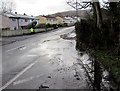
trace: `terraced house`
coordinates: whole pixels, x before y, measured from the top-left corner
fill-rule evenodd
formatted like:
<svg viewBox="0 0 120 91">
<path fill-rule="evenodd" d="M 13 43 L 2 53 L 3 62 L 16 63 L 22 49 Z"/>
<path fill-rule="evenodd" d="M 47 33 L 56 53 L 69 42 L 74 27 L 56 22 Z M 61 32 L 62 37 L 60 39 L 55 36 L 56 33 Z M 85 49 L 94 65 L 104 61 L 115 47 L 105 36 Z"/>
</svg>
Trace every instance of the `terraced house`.
<svg viewBox="0 0 120 91">
<path fill-rule="evenodd" d="M 73 25 L 74 24 L 78 21 L 77 17 L 63 16 L 65 17 L 59 16 L 55 18 L 59 19 L 58 20 L 59 25 L 60 24 L 64 24 L 65 23 L 69 25 Z M 80 19 L 79 20 L 80 22 Z"/>
<path fill-rule="evenodd" d="M 56 17 L 46 16 L 38 16 L 36 17 L 40 20 L 39 23 L 42 24 L 58 24 L 57 19 Z"/>
<path fill-rule="evenodd" d="M 23 14 L 23 15 L 15 13 L 16 14 L 10 13 L 3 13 L 1 14 L 0 15 L 0 21 L 2 21 L 0 25 L 0 29 L 5 30 L 12 30 L 23 29 L 25 27 L 29 24 L 33 22 L 33 21 L 37 21 L 38 24 L 39 21 L 40 20 L 32 16 L 27 16 L 29 15 Z"/>
</svg>

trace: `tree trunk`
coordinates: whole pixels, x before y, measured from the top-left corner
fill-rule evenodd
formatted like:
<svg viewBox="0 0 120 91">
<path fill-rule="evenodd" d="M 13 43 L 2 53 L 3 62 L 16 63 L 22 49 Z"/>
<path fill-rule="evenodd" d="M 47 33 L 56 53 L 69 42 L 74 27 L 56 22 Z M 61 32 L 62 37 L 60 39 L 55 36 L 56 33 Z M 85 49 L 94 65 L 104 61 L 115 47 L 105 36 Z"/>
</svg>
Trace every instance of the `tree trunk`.
<svg viewBox="0 0 120 91">
<path fill-rule="evenodd" d="M 97 27 L 101 30 L 102 28 L 103 20 L 102 19 L 102 15 L 99 2 L 93 2 L 93 6 L 92 4 L 94 13 L 95 14 L 96 22 Z"/>
</svg>

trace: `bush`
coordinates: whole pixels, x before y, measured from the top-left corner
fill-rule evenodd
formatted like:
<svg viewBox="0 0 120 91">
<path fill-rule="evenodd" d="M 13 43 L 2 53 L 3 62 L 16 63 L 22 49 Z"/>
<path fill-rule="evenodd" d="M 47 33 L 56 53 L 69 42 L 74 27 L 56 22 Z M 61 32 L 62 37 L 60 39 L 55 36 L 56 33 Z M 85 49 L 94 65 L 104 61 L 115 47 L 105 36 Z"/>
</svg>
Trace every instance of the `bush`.
<svg viewBox="0 0 120 91">
<path fill-rule="evenodd" d="M 36 25 L 35 28 L 48 28 L 52 27 L 52 25 L 48 23 L 49 24 L 40 24 L 40 23 Z"/>
<path fill-rule="evenodd" d="M 64 22 L 63 27 L 68 27 L 68 25 L 69 24 L 65 23 Z"/>
<path fill-rule="evenodd" d="M 58 24 L 58 27 L 63 27 L 63 25 L 62 24 Z"/>
<path fill-rule="evenodd" d="M 52 24 L 52 27 L 55 29 L 59 28 L 58 27 L 58 25 L 56 24 Z"/>
<path fill-rule="evenodd" d="M 50 23 L 46 24 L 40 24 L 40 23 L 36 25 L 35 28 L 52 28 L 57 29 L 59 27 L 67 27 L 69 25 L 67 23 L 61 24 L 48 24 Z"/>
<path fill-rule="evenodd" d="M 45 28 L 45 24 L 40 24 L 40 23 L 36 25 L 35 28 Z"/>
<path fill-rule="evenodd" d="M 108 37 L 109 33 L 108 30 L 105 25 L 104 28 L 101 30 L 98 29 L 95 25 L 96 25 L 93 20 L 81 20 L 81 23 L 76 23 L 75 26 L 77 36 L 77 40 L 80 42 L 84 43 L 88 46 L 96 49 L 103 49 L 108 48 L 110 40 L 109 35 Z"/>
<path fill-rule="evenodd" d="M 49 28 L 53 26 L 52 25 L 48 23 L 48 24 L 45 25 L 45 28 Z"/>
<path fill-rule="evenodd" d="M 34 21 L 33 22 L 27 25 L 26 28 L 26 29 L 35 28 L 35 27 L 37 23 L 38 22 Z"/>
</svg>

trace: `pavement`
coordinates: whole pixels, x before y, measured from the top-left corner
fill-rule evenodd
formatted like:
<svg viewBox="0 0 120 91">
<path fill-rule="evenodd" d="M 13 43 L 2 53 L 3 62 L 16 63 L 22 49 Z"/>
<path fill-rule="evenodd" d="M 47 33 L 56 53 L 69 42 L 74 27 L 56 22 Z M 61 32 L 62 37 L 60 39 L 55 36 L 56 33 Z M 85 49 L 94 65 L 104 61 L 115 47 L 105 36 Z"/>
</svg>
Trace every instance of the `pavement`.
<svg viewBox="0 0 120 91">
<path fill-rule="evenodd" d="M 0 40 L 0 46 L 9 44 L 13 43 L 17 41 L 21 41 L 25 39 L 27 39 L 34 36 L 35 35 L 24 35 L 22 36 L 10 37 L 1 37 Z"/>
<path fill-rule="evenodd" d="M 13 40 L 1 38 L 0 41 L 0 46 L 8 44 L 15 42 L 17 41 Z"/>
</svg>

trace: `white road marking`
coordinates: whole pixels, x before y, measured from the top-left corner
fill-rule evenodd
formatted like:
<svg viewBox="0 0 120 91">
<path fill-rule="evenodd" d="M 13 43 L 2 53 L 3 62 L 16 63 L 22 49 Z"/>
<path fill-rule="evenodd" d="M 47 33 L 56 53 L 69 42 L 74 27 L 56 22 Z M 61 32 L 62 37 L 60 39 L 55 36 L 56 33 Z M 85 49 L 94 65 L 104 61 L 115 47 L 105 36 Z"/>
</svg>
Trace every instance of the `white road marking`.
<svg viewBox="0 0 120 91">
<path fill-rule="evenodd" d="M 31 57 L 35 57 L 39 55 L 29 54 L 26 56 Z"/>
<path fill-rule="evenodd" d="M 23 50 L 27 48 L 23 46 L 23 47 L 20 48 L 20 50 Z"/>
<path fill-rule="evenodd" d="M 12 50 L 18 49 L 24 47 L 24 45 L 14 48 L 11 49 L 6 51 L 7 52 L 14 51 Z"/>
<path fill-rule="evenodd" d="M 19 77 L 23 74 L 29 69 L 37 63 L 39 61 L 36 61 L 32 63 L 24 69 L 13 78 L 9 81 L 3 86 L 0 88 L 0 91 L 6 88 L 7 87 L 12 83 Z"/>
<path fill-rule="evenodd" d="M 36 78 L 38 78 L 44 75 L 42 74 L 40 75 L 38 75 L 34 77 L 30 77 L 22 80 L 19 80 L 13 83 L 13 85 L 15 85 L 27 82 L 28 81 L 30 81 Z"/>
</svg>

